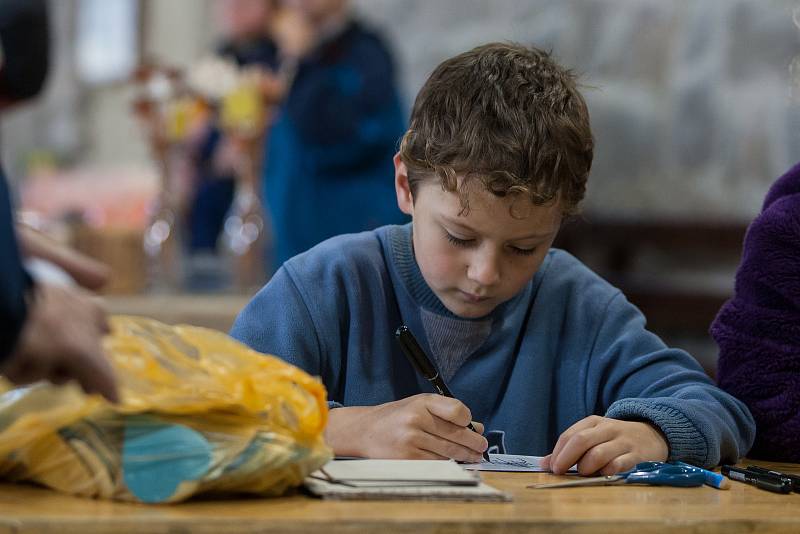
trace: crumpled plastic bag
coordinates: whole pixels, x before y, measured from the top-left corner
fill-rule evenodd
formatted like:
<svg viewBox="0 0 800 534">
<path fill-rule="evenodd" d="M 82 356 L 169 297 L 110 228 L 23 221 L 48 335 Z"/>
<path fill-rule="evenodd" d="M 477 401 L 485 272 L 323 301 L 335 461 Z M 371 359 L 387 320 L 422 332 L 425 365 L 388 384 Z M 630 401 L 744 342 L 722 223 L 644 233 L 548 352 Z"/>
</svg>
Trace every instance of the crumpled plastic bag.
<svg viewBox="0 0 800 534">
<path fill-rule="evenodd" d="M 67 493 L 98 498 L 145 502 L 176 502 L 201 493 L 251 493 L 276 496 L 301 483 L 305 477 L 331 459 L 331 452 L 322 439 L 327 417 L 325 386 L 301 370 L 277 358 L 258 353 L 220 332 L 192 326 L 169 326 L 147 318 L 118 316 L 111 318 L 112 331 L 103 344 L 120 381 L 121 403 L 115 406 L 96 396 L 87 396 L 75 385 L 56 386 L 44 383 L 13 389 L 5 385 L 0 396 L 0 478 L 5 480 L 32 481 Z"/>
</svg>

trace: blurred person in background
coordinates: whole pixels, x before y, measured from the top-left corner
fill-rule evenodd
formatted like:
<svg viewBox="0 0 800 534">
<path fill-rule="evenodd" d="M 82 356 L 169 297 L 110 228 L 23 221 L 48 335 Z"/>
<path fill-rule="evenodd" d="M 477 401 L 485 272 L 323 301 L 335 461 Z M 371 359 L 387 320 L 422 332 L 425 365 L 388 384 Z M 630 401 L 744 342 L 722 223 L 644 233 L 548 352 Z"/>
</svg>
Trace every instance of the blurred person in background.
<svg viewBox="0 0 800 534">
<path fill-rule="evenodd" d="M 208 123 L 196 140 L 193 153 L 196 184 L 188 213 L 189 253 L 207 252 L 214 253 L 235 193 L 237 171 L 241 157 L 239 149 L 233 141 L 227 138 L 215 121 Z M 233 60 L 239 67 L 250 66 L 263 67 L 266 73 L 277 68 L 277 48 L 267 31 L 267 26 L 274 13 L 274 0 L 218 0 L 214 5 L 214 21 L 219 27 L 222 39 L 216 50 L 216 55 Z"/>
<path fill-rule="evenodd" d="M 272 263 L 273 271 L 287 259 L 334 235 L 363 231 L 387 224 L 406 222 L 405 216 L 396 209 L 392 178 L 392 157 L 405 130 L 405 122 L 395 83 L 395 70 L 390 52 L 380 36 L 353 18 L 347 0 L 284 0 L 278 4 L 270 29 L 277 51 L 278 77 L 284 85 L 285 94 L 267 131 L 262 188 L 272 224 L 273 238 Z"/>
<path fill-rule="evenodd" d="M 262 86 L 269 119 L 265 140 L 261 174 L 264 203 L 271 222 L 272 246 L 266 254 L 272 272 L 285 260 L 336 234 L 362 231 L 386 224 L 405 222 L 405 218 L 394 206 L 390 163 L 398 141 L 406 128 L 395 82 L 394 67 L 389 50 L 378 35 L 353 18 L 347 0 L 222 0 L 216 4 L 215 18 L 225 36 L 217 54 L 233 59 L 238 65 L 263 67 Z M 189 215 L 190 252 L 214 251 L 235 192 L 236 174 L 243 157 L 240 146 L 217 127 L 212 127 L 197 145 L 195 158 L 199 182 Z"/>
<path fill-rule="evenodd" d="M 723 306 L 711 327 L 711 332 L 719 346 L 718 381 L 721 387 L 746 403 L 754 417 L 757 425 L 755 442 L 749 456 L 775 461 L 800 462 L 800 162 L 775 182 L 766 197 L 761 214 L 751 224 L 746 235 L 741 263 L 737 272 L 734 297 Z"/>
<path fill-rule="evenodd" d="M 115 402 L 118 395 L 113 371 L 102 350 L 102 337 L 108 330 L 105 312 L 85 291 L 76 287 L 66 287 L 45 281 L 35 281 L 23 265 L 23 255 L 40 257 L 56 264 L 75 280 L 90 288 L 100 287 L 108 276 L 104 266 L 58 245 L 27 228 L 21 228 L 19 235 L 15 232 L 9 186 L 0 168 L 0 374 L 18 385 L 46 379 L 58 384 L 75 379 L 87 393 L 98 393 Z M 0 110 L 37 95 L 43 85 L 48 68 L 49 50 L 49 34 L 46 4 L 44 0 L 3 0 L 0 6 Z"/>
</svg>

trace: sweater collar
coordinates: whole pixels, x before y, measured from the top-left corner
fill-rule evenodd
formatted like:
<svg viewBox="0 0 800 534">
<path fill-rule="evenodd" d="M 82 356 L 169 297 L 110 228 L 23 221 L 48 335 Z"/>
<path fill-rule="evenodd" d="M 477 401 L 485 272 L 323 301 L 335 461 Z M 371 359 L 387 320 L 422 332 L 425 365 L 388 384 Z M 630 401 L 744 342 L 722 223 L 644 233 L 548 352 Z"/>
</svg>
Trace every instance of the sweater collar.
<svg viewBox="0 0 800 534">
<path fill-rule="evenodd" d="M 482 321 L 502 316 L 507 309 L 514 309 L 515 303 L 521 299 L 525 298 L 538 286 L 543 272 L 549 262 L 549 254 L 532 281 L 515 296 L 511 299 L 499 305 L 486 316 L 474 319 L 469 319 L 458 316 L 449 311 L 431 289 L 423 277 L 414 255 L 412 238 L 413 222 L 400 226 L 389 227 L 389 243 L 393 266 L 411 297 L 420 307 L 441 315 L 457 319 Z"/>
</svg>

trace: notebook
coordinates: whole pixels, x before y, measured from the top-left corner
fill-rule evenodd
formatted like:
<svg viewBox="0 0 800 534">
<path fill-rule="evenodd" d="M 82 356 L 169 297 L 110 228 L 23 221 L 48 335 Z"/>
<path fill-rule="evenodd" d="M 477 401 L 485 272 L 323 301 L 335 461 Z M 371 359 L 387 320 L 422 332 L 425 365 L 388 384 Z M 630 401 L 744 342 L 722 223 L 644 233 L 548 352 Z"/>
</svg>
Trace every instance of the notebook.
<svg viewBox="0 0 800 534">
<path fill-rule="evenodd" d="M 478 473 L 466 471 L 454 461 L 442 460 L 387 460 L 363 459 L 359 460 L 333 460 L 305 479 L 304 485 L 312 494 L 327 499 L 362 500 L 451 500 L 504 502 L 512 500 L 509 495 L 482 482 Z"/>
</svg>

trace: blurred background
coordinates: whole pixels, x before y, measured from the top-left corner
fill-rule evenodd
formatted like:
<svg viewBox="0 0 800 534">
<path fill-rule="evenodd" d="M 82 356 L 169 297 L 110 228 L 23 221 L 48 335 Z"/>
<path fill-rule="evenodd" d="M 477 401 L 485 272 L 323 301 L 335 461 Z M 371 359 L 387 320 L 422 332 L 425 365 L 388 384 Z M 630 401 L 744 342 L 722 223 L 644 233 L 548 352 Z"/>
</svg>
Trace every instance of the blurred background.
<svg viewBox="0 0 800 534">
<path fill-rule="evenodd" d="M 651 328 L 671 343 L 690 350 L 713 375 L 717 350 L 706 331 L 717 310 L 730 295 L 746 226 L 757 213 L 769 185 L 800 158 L 800 35 L 796 0 L 435 0 L 264 0 L 51 0 L 52 62 L 46 92 L 35 102 L 3 115 L 0 131 L 2 159 L 16 191 L 23 220 L 111 264 L 116 274 L 106 291 L 112 312 L 145 313 L 169 322 L 190 322 L 227 330 L 236 313 L 283 259 L 340 229 L 350 231 L 404 219 L 394 209 L 390 156 L 405 126 L 413 98 L 431 70 L 443 59 L 487 41 L 514 41 L 546 48 L 581 76 L 596 138 L 596 155 L 583 213 L 564 227 L 558 242 L 620 287 L 646 314 Z M 345 202 L 319 184 L 324 180 L 358 180 L 365 199 L 381 198 L 374 210 L 358 220 Z"/>
</svg>

